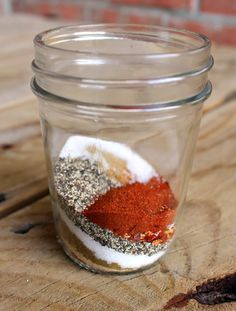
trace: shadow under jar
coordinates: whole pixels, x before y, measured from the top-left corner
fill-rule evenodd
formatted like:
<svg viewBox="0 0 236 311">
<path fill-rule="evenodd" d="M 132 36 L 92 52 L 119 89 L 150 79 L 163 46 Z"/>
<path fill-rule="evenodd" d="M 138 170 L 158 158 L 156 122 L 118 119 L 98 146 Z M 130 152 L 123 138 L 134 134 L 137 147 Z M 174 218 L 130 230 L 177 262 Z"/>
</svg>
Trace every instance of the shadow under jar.
<svg viewBox="0 0 236 311">
<path fill-rule="evenodd" d="M 213 62 L 210 52 L 210 42 L 205 36 L 186 31 L 139 25 L 109 25 L 71 26 L 50 30 L 37 35 L 35 39 L 35 59 L 32 64 L 35 75 L 32 81 L 32 89 L 39 99 L 39 107 L 49 178 L 49 184 L 58 238 L 68 256 L 81 266 L 95 272 L 126 273 L 144 269 L 156 262 L 166 251 L 176 232 L 176 219 L 184 202 L 201 115 L 203 102 L 211 93 L 211 86 L 207 76 Z"/>
</svg>

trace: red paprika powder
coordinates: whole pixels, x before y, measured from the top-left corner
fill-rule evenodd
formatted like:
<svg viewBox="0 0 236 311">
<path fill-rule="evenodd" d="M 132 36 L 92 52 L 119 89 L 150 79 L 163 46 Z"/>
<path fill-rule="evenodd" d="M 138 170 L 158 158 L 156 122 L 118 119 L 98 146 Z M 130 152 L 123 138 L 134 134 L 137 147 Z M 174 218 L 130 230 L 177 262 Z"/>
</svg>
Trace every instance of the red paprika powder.
<svg viewBox="0 0 236 311">
<path fill-rule="evenodd" d="M 163 182 L 162 178 L 154 177 L 146 183 L 137 182 L 117 188 L 113 188 L 104 195 L 99 197 L 97 201 L 86 209 L 83 213 L 87 218 L 90 221 L 105 229 L 111 230 L 116 235 L 133 240 L 151 242 L 156 244 L 164 242 L 171 237 L 172 233 L 168 228 L 173 223 L 177 202 L 169 186 L 168 182 Z"/>
</svg>

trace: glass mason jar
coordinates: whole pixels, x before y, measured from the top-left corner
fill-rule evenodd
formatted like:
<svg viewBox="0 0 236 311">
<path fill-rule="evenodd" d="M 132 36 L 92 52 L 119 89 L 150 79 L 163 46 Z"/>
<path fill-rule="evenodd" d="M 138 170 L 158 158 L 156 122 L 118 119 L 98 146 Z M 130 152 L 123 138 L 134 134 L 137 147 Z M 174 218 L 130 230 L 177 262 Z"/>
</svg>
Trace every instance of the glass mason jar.
<svg viewBox="0 0 236 311">
<path fill-rule="evenodd" d="M 37 35 L 34 41 L 35 47 L 35 59 L 32 64 L 35 75 L 32 81 L 32 89 L 39 99 L 39 109 L 49 177 L 49 185 L 53 208 L 54 219 L 59 241 L 68 256 L 81 266 L 95 272 L 126 273 L 144 269 L 157 261 L 166 251 L 176 232 L 176 220 L 184 202 L 202 110 L 203 102 L 211 93 L 211 85 L 208 79 L 208 72 L 214 62 L 210 54 L 210 42 L 205 36 L 187 31 L 140 25 L 108 25 L 70 26 L 50 30 Z"/>
</svg>

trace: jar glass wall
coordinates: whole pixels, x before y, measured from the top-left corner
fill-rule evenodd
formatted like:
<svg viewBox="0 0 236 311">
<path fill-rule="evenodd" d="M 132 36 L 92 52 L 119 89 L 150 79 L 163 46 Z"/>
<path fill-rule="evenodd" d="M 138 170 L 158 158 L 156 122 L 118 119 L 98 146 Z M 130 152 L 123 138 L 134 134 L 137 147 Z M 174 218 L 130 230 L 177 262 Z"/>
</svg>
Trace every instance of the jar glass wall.
<svg viewBox="0 0 236 311">
<path fill-rule="evenodd" d="M 32 84 L 32 88 L 39 98 L 39 106 L 49 177 L 49 185 L 58 237 L 66 253 L 78 264 L 92 271 L 126 273 L 143 269 L 153 264 L 165 253 L 175 234 L 178 216 L 184 202 L 197 134 L 200 122 L 203 102 L 211 93 L 211 86 L 207 79 L 207 73 L 212 64 L 210 53 L 210 44 L 207 38 L 190 32 L 153 27 L 129 25 L 96 25 L 66 27 L 53 30 L 38 35 L 35 39 L 36 52 L 33 67 L 35 74 Z"/>
</svg>

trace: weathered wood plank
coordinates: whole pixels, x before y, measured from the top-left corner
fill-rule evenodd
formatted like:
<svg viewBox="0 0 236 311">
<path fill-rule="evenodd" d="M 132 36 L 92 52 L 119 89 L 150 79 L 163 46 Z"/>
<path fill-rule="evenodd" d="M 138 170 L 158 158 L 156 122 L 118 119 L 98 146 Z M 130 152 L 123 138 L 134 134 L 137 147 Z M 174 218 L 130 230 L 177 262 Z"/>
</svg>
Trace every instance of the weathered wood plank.
<svg viewBox="0 0 236 311">
<path fill-rule="evenodd" d="M 8 107 L 9 104 L 21 101 L 23 99 L 34 98 L 30 90 L 29 83 L 32 75 L 31 68 L 31 62 L 33 58 L 34 51 L 33 50 L 33 39 L 36 34 L 46 29 L 58 26 L 60 22 L 52 21 L 28 15 L 21 14 L 17 15 L 1 16 L 0 21 L 0 42 L 1 46 L 0 53 L 0 107 Z"/>
<path fill-rule="evenodd" d="M 56 240 L 52 222 L 49 199 L 48 197 L 28 207 L 1 220 L 0 243 L 0 272 L 2 288 L 0 298 L 0 310 L 111 310 L 162 310 L 167 301 L 176 293 L 185 292 L 208 278 L 230 273 L 235 267 L 235 254 L 232 250 L 232 240 L 236 232 L 230 221 L 236 216 L 235 208 L 230 210 L 216 205 L 214 201 L 203 199 L 190 201 L 185 208 L 181 222 L 178 237 L 168 254 L 155 266 L 145 272 L 128 276 L 107 276 L 95 275 L 79 268 L 66 258 Z M 208 308 L 193 301 L 182 310 L 207 310 Z M 235 304 L 216 305 L 213 310 L 235 310 Z M 23 230 L 28 227 L 32 228 L 24 234 L 14 233 Z"/>
<path fill-rule="evenodd" d="M 9 214 L 34 202 L 48 195 L 48 183 L 47 178 L 43 178 L 41 179 L 32 181 L 14 189 L 6 193 L 2 193 L 1 195 L 0 202 L 1 203 L 0 208 L 0 218 L 7 216 Z"/>
<path fill-rule="evenodd" d="M 0 174 L 1 178 L 0 189 L 0 193 L 11 200 L 14 193 L 18 196 L 19 192 L 14 189 L 26 189 L 33 182 L 45 178 L 46 174 L 41 136 L 37 108 L 35 102 L 30 101 L 18 106 L 2 110 L 0 116 Z M 6 198 L 4 213 L 6 212 L 6 206 L 10 206 Z M 0 206 L 0 214 L 3 207 L 3 202 Z M 41 192 L 42 188 L 38 191 Z"/>
<path fill-rule="evenodd" d="M 33 16 L 21 15 L 16 15 L 12 16 L 2 16 L 0 20 L 0 42 L 1 46 L 0 53 L 0 196 L 2 199 L 0 205 L 0 217 L 12 212 L 47 194 L 46 178 L 46 174 L 37 106 L 37 101 L 35 97 L 32 93 L 29 85 L 32 74 L 30 66 L 33 55 L 33 45 L 32 41 L 35 34 L 47 28 L 55 27 L 58 23 L 47 20 L 38 19 Z"/>
</svg>

